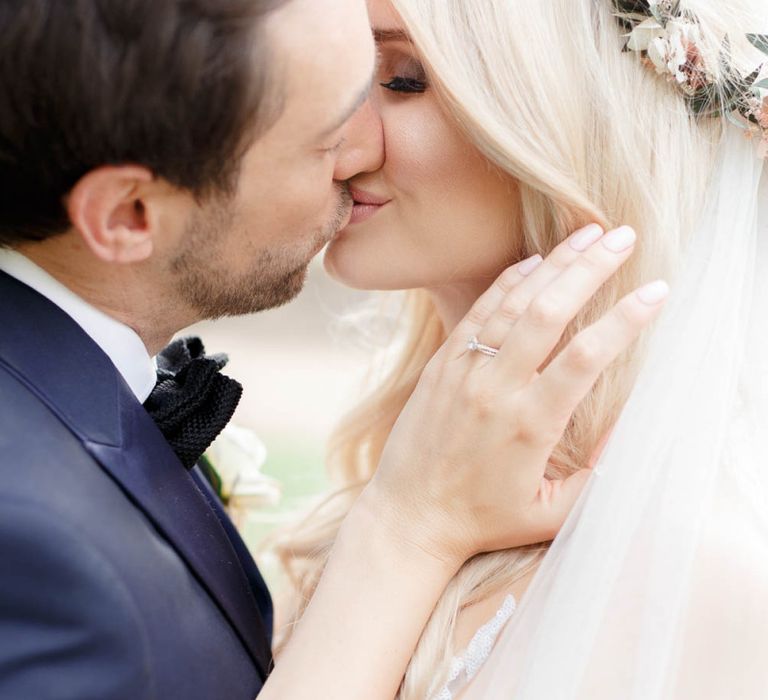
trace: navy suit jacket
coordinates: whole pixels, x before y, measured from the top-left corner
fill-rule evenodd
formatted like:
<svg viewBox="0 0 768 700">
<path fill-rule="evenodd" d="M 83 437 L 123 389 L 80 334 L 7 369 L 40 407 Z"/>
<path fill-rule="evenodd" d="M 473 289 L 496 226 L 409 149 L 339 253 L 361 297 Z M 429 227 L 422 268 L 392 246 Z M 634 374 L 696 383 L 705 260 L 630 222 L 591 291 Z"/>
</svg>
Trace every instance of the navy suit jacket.
<svg viewBox="0 0 768 700">
<path fill-rule="evenodd" d="M 71 318 L 39 294 L 0 271 L 0 699 L 13 700 L 253 700 L 264 683 L 270 667 L 271 601 L 253 560 L 212 492 L 198 475 L 187 472 L 107 356 Z"/>
</svg>

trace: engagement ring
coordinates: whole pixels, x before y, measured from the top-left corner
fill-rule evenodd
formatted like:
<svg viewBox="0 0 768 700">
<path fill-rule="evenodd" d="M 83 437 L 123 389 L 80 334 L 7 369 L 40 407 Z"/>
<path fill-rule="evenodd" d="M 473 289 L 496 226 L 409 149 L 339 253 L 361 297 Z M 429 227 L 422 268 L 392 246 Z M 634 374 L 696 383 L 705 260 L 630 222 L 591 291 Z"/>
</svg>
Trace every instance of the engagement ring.
<svg viewBox="0 0 768 700">
<path fill-rule="evenodd" d="M 492 357 L 496 357 L 500 353 L 498 349 L 480 343 L 477 337 L 473 337 L 469 339 L 467 346 L 468 350 L 472 352 L 477 352 Z"/>
</svg>

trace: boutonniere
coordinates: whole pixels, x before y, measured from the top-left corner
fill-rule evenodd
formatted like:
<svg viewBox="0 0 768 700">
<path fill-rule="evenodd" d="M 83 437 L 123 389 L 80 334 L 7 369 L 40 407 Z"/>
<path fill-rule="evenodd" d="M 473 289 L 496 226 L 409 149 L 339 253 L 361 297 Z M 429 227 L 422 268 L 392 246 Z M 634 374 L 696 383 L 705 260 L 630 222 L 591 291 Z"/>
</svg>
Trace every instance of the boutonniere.
<svg viewBox="0 0 768 700">
<path fill-rule="evenodd" d="M 206 453 L 200 463 L 201 468 L 234 519 L 242 521 L 247 513 L 257 509 L 276 505 L 281 499 L 281 488 L 278 481 L 263 474 L 262 470 L 267 458 L 267 451 L 263 443 L 253 431 L 236 425 L 229 425 L 219 436 Z"/>
</svg>

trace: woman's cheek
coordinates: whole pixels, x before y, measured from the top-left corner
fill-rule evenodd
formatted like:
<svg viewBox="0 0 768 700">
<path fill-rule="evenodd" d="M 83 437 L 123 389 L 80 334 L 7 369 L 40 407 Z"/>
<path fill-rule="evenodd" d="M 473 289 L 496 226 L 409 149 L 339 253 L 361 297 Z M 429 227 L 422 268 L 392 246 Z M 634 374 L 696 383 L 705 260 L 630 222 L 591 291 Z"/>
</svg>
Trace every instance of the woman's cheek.
<svg viewBox="0 0 768 700">
<path fill-rule="evenodd" d="M 453 178 L 454 169 L 461 166 L 460 157 L 461 152 L 460 139 L 455 131 L 448 127 L 444 117 L 429 96 L 413 99 L 413 106 L 404 105 L 392 111 L 391 118 L 384 120 L 386 152 L 387 159 L 384 166 L 388 171 L 388 178 L 402 193 L 415 192 L 417 188 L 440 189 Z"/>
<path fill-rule="evenodd" d="M 396 224 L 389 231 L 389 244 L 397 242 L 402 254 L 408 249 L 410 258 L 406 267 L 418 268 L 429 260 L 429 270 L 410 270 L 417 287 L 427 282 L 444 283 L 458 275 L 465 278 L 494 276 L 508 261 L 515 246 L 511 213 L 513 198 L 510 182 L 504 182 L 478 150 L 445 117 L 430 95 L 391 108 L 384 120 L 386 152 L 385 177 L 393 191 L 397 208 Z"/>
</svg>

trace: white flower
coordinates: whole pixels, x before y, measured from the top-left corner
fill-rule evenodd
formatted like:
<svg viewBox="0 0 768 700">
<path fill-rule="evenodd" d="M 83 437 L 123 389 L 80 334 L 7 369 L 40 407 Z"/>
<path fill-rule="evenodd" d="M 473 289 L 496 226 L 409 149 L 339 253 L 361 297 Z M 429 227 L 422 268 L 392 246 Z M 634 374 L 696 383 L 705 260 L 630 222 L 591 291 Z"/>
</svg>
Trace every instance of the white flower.
<svg viewBox="0 0 768 700">
<path fill-rule="evenodd" d="M 696 46 L 700 41 L 700 33 L 698 25 L 685 21 L 669 21 L 662 35 L 652 39 L 649 44 L 647 51 L 648 56 L 659 74 L 669 74 L 680 84 L 686 84 L 690 77 L 685 69 L 689 62 L 692 47 Z"/>
<path fill-rule="evenodd" d="M 648 57 L 652 62 L 658 74 L 664 74 L 668 72 L 667 65 L 667 58 L 669 51 L 667 36 L 663 36 L 652 40 L 649 45 L 647 51 Z"/>
<path fill-rule="evenodd" d="M 627 48 L 633 51 L 647 51 L 651 42 L 664 36 L 665 32 L 664 28 L 653 17 L 637 25 L 630 34 Z"/>
<path fill-rule="evenodd" d="M 649 10 L 655 17 L 670 17 L 672 14 L 675 7 L 675 3 L 674 0 L 649 0 L 648 4 L 649 6 Z"/>
<path fill-rule="evenodd" d="M 688 31 L 686 25 L 677 25 L 670 28 L 670 36 L 669 41 L 670 51 L 668 64 L 668 68 L 671 74 L 673 74 L 679 83 L 685 82 L 686 77 L 682 70 L 688 61 Z"/>
<path fill-rule="evenodd" d="M 281 491 L 279 483 L 263 474 L 261 470 L 266 460 L 267 452 L 265 446 L 253 431 L 234 425 L 228 425 L 205 454 L 221 478 L 223 495 L 235 506 L 256 507 L 275 504 L 280 500 Z"/>
</svg>

